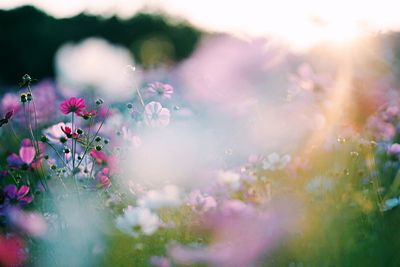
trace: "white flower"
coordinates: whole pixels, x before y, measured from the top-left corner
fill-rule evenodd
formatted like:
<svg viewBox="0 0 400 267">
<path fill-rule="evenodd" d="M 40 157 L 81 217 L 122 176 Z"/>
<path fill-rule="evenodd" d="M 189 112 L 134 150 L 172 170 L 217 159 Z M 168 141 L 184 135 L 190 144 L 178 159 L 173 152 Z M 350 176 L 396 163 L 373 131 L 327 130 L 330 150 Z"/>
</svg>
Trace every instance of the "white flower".
<svg viewBox="0 0 400 267">
<path fill-rule="evenodd" d="M 399 197 L 395 197 L 393 198 L 387 199 L 384 204 L 382 208 L 382 211 L 387 211 L 393 209 L 395 207 L 400 205 L 400 199 Z"/>
<path fill-rule="evenodd" d="M 139 235 L 139 231 L 143 232 L 144 234 L 149 235 L 153 234 L 158 228 L 160 224 L 160 220 L 158 216 L 150 211 L 149 209 L 142 207 L 136 207 L 128 206 L 124 211 L 124 215 L 117 217 L 116 222 L 116 227 L 122 231 L 130 235 L 135 237 Z"/>
<path fill-rule="evenodd" d="M 290 162 L 291 158 L 290 155 L 285 155 L 281 156 L 278 154 L 274 152 L 274 153 L 269 154 L 266 159 L 263 160 L 263 169 L 268 170 L 274 171 L 276 170 L 280 170 L 286 167 L 286 165 Z"/>
<path fill-rule="evenodd" d="M 152 190 L 148 191 L 145 195 L 139 198 L 138 202 L 139 206 L 147 208 L 154 210 L 154 209 L 158 209 L 166 207 L 178 207 L 181 203 L 181 195 L 180 191 L 178 187 L 171 185 L 169 185 L 158 191 L 156 190 Z"/>
<path fill-rule="evenodd" d="M 65 128 L 66 127 L 72 128 L 71 123 L 67 123 L 61 122 L 59 123 L 54 125 L 44 130 L 43 132 L 49 140 L 50 142 L 55 143 L 60 143 L 60 139 L 61 137 L 65 137 L 65 133 L 61 130 L 61 127 Z"/>
<path fill-rule="evenodd" d="M 238 190 L 240 186 L 240 176 L 239 174 L 232 171 L 220 171 L 218 175 L 218 182 L 222 185 L 226 185 L 231 188 L 230 189 L 234 190 Z"/>
<path fill-rule="evenodd" d="M 145 106 L 144 117 L 145 115 L 144 121 L 145 119 L 146 124 L 155 127 L 167 126 L 169 124 L 170 120 L 170 112 L 167 108 L 163 108 L 161 104 L 158 102 L 152 101 Z"/>
</svg>

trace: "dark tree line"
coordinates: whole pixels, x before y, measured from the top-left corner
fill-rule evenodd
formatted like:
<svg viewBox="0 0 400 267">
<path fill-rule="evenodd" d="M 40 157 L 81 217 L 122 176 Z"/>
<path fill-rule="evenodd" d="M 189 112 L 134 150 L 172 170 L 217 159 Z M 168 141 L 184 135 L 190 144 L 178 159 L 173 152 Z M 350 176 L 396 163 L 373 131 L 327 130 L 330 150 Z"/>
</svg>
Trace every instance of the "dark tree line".
<svg viewBox="0 0 400 267">
<path fill-rule="evenodd" d="M 152 39 L 159 40 L 168 44 L 167 55 L 169 60 L 178 61 L 188 57 L 194 49 L 201 35 L 200 31 L 184 23 L 172 23 L 160 15 L 139 14 L 127 20 L 123 20 L 117 17 L 111 17 L 107 18 L 81 14 L 71 18 L 57 19 L 31 6 L 27 6 L 9 10 L 0 10 L 0 85 L 14 85 L 24 73 L 29 73 L 36 78 L 40 79 L 54 76 L 53 59 L 55 53 L 60 46 L 66 42 L 76 42 L 89 37 L 102 37 L 113 43 L 125 46 L 129 49 L 137 61 L 146 64 L 140 56 L 143 43 Z M 166 60 L 162 56 L 159 60 Z M 166 46 L 160 46 L 161 50 Z M 163 50 L 157 52 L 162 54 Z"/>
</svg>

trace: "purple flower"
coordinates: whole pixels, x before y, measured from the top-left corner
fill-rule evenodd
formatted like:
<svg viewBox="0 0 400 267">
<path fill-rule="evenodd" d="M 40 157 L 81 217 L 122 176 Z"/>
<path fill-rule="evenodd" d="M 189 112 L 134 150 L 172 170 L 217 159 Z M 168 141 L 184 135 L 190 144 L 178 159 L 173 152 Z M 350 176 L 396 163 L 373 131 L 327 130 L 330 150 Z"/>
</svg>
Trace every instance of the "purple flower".
<svg viewBox="0 0 400 267">
<path fill-rule="evenodd" d="M 16 94 L 8 93 L 6 94 L 5 94 L 1 101 L 1 112 L 4 114 L 9 111 L 12 110 L 16 113 L 21 109 L 20 99 Z"/>
<path fill-rule="evenodd" d="M 14 153 L 13 153 L 7 157 L 7 163 L 9 167 L 12 167 L 17 168 L 21 167 L 24 163 L 18 155 Z"/>
<path fill-rule="evenodd" d="M 150 83 L 146 89 L 146 92 L 149 97 L 152 97 L 157 96 L 166 99 L 170 99 L 174 91 L 172 86 L 168 84 L 164 84 L 159 82 L 153 82 L 155 83 Z"/>
<path fill-rule="evenodd" d="M 31 203 L 33 199 L 31 195 L 28 195 L 30 190 L 29 186 L 23 185 L 18 189 L 16 185 L 12 184 L 8 184 L 4 189 L 5 197 L 5 204 L 16 204 L 22 206 Z"/>
<path fill-rule="evenodd" d="M 161 104 L 158 102 L 153 101 L 151 102 L 145 106 L 145 122 L 149 125 L 153 127 L 159 127 L 166 126 L 169 124 L 170 120 L 170 112 L 167 108 L 163 108 Z"/>
</svg>

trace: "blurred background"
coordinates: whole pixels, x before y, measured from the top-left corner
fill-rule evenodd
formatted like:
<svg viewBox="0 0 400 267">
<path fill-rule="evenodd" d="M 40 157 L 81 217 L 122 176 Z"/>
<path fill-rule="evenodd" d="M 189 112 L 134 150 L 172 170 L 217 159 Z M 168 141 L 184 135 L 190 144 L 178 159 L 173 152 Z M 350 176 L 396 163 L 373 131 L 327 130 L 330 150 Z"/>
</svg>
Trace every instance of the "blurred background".
<svg viewBox="0 0 400 267">
<path fill-rule="evenodd" d="M 54 78 L 56 73 L 56 52 L 67 43 L 77 43 L 91 37 L 101 38 L 127 49 L 136 63 L 141 65 L 146 69 L 174 65 L 191 55 L 202 37 L 223 32 L 231 34 L 246 40 L 267 37 L 289 47 L 295 51 L 309 51 L 320 43 L 341 44 L 372 35 L 383 34 L 397 45 L 398 33 L 392 33 L 399 29 L 400 21 L 396 13 L 398 5 L 395 0 L 373 1 L 318 1 L 314 0 L 296 1 L 240 1 L 233 3 L 229 1 L 187 1 L 167 0 L 138 1 L 118 0 L 77 1 L 65 0 L 56 1 L 42 0 L 0 0 L 0 83 L 2 87 L 16 84 L 23 73 L 30 73 L 39 80 L 46 78 Z"/>
</svg>

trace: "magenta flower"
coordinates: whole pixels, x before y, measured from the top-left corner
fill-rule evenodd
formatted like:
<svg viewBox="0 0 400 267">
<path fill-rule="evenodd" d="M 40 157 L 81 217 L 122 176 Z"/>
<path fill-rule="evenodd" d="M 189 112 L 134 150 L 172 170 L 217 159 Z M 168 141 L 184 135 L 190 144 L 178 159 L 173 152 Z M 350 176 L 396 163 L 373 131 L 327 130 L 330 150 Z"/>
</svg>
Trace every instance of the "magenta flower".
<svg viewBox="0 0 400 267">
<path fill-rule="evenodd" d="M 71 98 L 70 98 L 61 103 L 60 108 L 61 112 L 66 115 L 72 112 L 78 115 L 81 115 L 82 111 L 86 108 L 85 101 L 83 98 L 77 98 L 73 97 Z"/>
<path fill-rule="evenodd" d="M 146 89 L 147 95 L 150 97 L 156 96 L 167 99 L 170 99 L 174 91 L 172 86 L 168 84 L 164 84 L 159 82 L 154 82 L 156 83 L 150 83 Z"/>
<path fill-rule="evenodd" d="M 31 195 L 28 195 L 30 190 L 29 186 L 23 185 L 18 189 L 17 189 L 16 185 L 12 184 L 9 185 L 8 185 L 4 188 L 5 198 L 5 204 L 16 204 L 22 206 L 31 203 L 33 199 Z"/>
<path fill-rule="evenodd" d="M 166 126 L 169 124 L 170 120 L 170 112 L 167 108 L 163 108 L 161 104 L 158 102 L 151 101 L 153 102 L 151 102 L 145 106 L 145 122 L 149 125 L 153 127 L 159 127 Z"/>
<path fill-rule="evenodd" d="M 16 236 L 12 235 L 5 236 L 1 235 L 0 238 L 0 265 L 3 266 L 21 266 L 27 258 L 26 250 L 25 248 L 25 244 L 23 240 Z"/>
<path fill-rule="evenodd" d="M 109 172 L 110 172 L 109 168 L 103 168 L 98 174 L 96 177 L 97 181 L 97 187 L 99 188 L 103 188 L 107 189 L 111 186 L 111 182 L 108 176 L 109 176 Z"/>
</svg>

